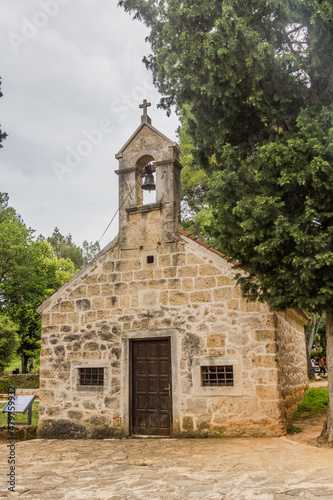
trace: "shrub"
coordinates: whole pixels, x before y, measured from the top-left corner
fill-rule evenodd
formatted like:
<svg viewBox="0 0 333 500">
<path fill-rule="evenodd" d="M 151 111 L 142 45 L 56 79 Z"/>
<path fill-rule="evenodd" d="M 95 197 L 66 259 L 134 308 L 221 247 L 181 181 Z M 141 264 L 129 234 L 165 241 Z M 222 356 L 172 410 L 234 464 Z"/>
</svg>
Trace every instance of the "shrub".
<svg viewBox="0 0 333 500">
<path fill-rule="evenodd" d="M 11 375 L 0 378 L 0 394 L 7 394 L 9 387 L 13 386 L 17 389 L 35 389 L 39 387 L 39 376 L 35 374 L 21 374 L 17 375 Z"/>
<path fill-rule="evenodd" d="M 17 327 L 9 318 L 9 317 L 3 314 L 0 314 L 0 373 L 2 373 L 5 367 L 10 363 L 14 356 L 16 352 L 18 345 L 18 337 L 16 333 Z"/>
<path fill-rule="evenodd" d="M 315 388 L 311 388 L 306 392 L 303 400 L 298 404 L 298 408 L 295 415 L 298 418 L 304 419 L 311 415 L 319 413 L 324 413 L 327 411 L 328 401 L 328 388 L 324 387 L 319 387 Z"/>
</svg>

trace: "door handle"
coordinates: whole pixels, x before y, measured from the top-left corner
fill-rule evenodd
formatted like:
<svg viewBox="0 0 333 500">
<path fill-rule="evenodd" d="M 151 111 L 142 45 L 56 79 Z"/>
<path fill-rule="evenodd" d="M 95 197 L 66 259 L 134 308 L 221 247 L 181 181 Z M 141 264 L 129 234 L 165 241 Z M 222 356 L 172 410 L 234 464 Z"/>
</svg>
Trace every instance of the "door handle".
<svg viewBox="0 0 333 500">
<path fill-rule="evenodd" d="M 170 397 L 171 393 L 171 388 L 169 383 L 168 387 L 164 388 L 164 390 L 168 390 L 169 394 Z"/>
</svg>

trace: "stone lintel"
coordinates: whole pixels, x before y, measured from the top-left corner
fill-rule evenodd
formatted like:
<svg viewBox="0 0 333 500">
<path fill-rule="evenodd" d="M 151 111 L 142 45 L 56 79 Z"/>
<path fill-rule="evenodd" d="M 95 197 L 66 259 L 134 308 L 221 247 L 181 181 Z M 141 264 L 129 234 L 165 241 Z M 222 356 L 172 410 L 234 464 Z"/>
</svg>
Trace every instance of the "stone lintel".
<svg viewBox="0 0 333 500">
<path fill-rule="evenodd" d="M 184 154 L 182 150 L 179 145 L 175 142 L 173 142 L 167 147 L 171 148 L 175 148 L 181 156 L 182 155 Z"/>
<path fill-rule="evenodd" d="M 156 203 L 148 204 L 145 205 L 132 207 L 126 208 L 126 212 L 129 213 L 138 213 L 147 212 L 155 210 L 161 210 L 162 208 L 162 203 L 160 202 Z"/>
<path fill-rule="evenodd" d="M 171 165 L 169 164 L 176 166 L 180 171 L 183 167 L 182 165 L 178 160 L 174 159 L 170 159 L 166 160 L 156 161 L 154 163 L 154 167 L 164 166 L 167 165 Z"/>
<path fill-rule="evenodd" d="M 166 160 L 156 161 L 154 163 L 154 167 L 164 166 L 167 165 L 171 165 L 169 164 L 176 166 L 180 171 L 183 167 L 182 165 L 178 160 L 174 159 L 170 159 Z M 134 171 L 136 171 L 136 167 L 130 167 L 128 168 L 120 169 L 113 171 L 118 175 L 126 173 L 130 173 Z"/>
<path fill-rule="evenodd" d="M 131 172 L 136 171 L 136 167 L 132 167 L 128 168 L 115 170 L 115 173 L 118 175 L 126 173 L 130 173 Z"/>
</svg>

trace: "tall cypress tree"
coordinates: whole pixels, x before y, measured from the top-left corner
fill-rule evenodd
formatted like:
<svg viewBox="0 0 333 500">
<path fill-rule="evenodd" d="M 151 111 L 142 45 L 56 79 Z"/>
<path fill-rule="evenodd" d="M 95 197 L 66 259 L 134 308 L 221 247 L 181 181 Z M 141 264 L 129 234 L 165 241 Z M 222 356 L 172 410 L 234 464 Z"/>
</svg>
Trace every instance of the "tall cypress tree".
<svg viewBox="0 0 333 500">
<path fill-rule="evenodd" d="M 201 2 L 192 0 L 157 2 L 153 0 L 120 0 L 120 4 L 150 28 L 149 40 L 153 52 L 145 60 L 146 66 L 152 70 L 155 84 L 163 95 L 160 105 L 169 112 L 174 104 L 187 120 L 188 130 L 194 142 L 194 159 L 210 173 L 209 198 L 211 207 L 210 230 L 221 250 L 237 260 L 249 274 L 237 277 L 244 293 L 248 298 L 268 301 L 272 309 L 297 306 L 326 314 L 330 402 L 325 437 L 333 445 L 333 101 L 333 4 L 330 0 L 208 0 Z"/>
</svg>

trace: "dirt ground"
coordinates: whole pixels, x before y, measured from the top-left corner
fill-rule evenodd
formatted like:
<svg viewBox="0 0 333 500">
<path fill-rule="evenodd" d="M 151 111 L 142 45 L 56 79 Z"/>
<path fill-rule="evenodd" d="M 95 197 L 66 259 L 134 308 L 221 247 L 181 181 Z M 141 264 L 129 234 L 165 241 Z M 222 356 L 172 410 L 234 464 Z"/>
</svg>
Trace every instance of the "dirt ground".
<svg viewBox="0 0 333 500">
<path fill-rule="evenodd" d="M 298 443 L 305 444 L 313 446 L 324 447 L 323 443 L 318 443 L 317 440 L 323 430 L 323 426 L 326 418 L 326 414 L 324 415 L 315 415 L 310 417 L 303 421 L 295 421 L 295 425 L 299 426 L 302 430 L 302 432 L 295 434 L 287 434 L 287 438 L 292 440 Z"/>
<path fill-rule="evenodd" d="M 305 420 L 295 421 L 294 424 L 302 428 L 302 432 L 297 434 L 287 435 L 287 438 L 297 443 L 320 447 L 326 447 L 326 445 L 321 442 L 318 442 L 318 439 L 323 429 L 324 423 L 326 419 L 326 414 L 318 414 L 310 417 Z M 327 387 L 328 383 L 327 379 L 319 381 L 310 382 L 309 387 Z"/>
</svg>

